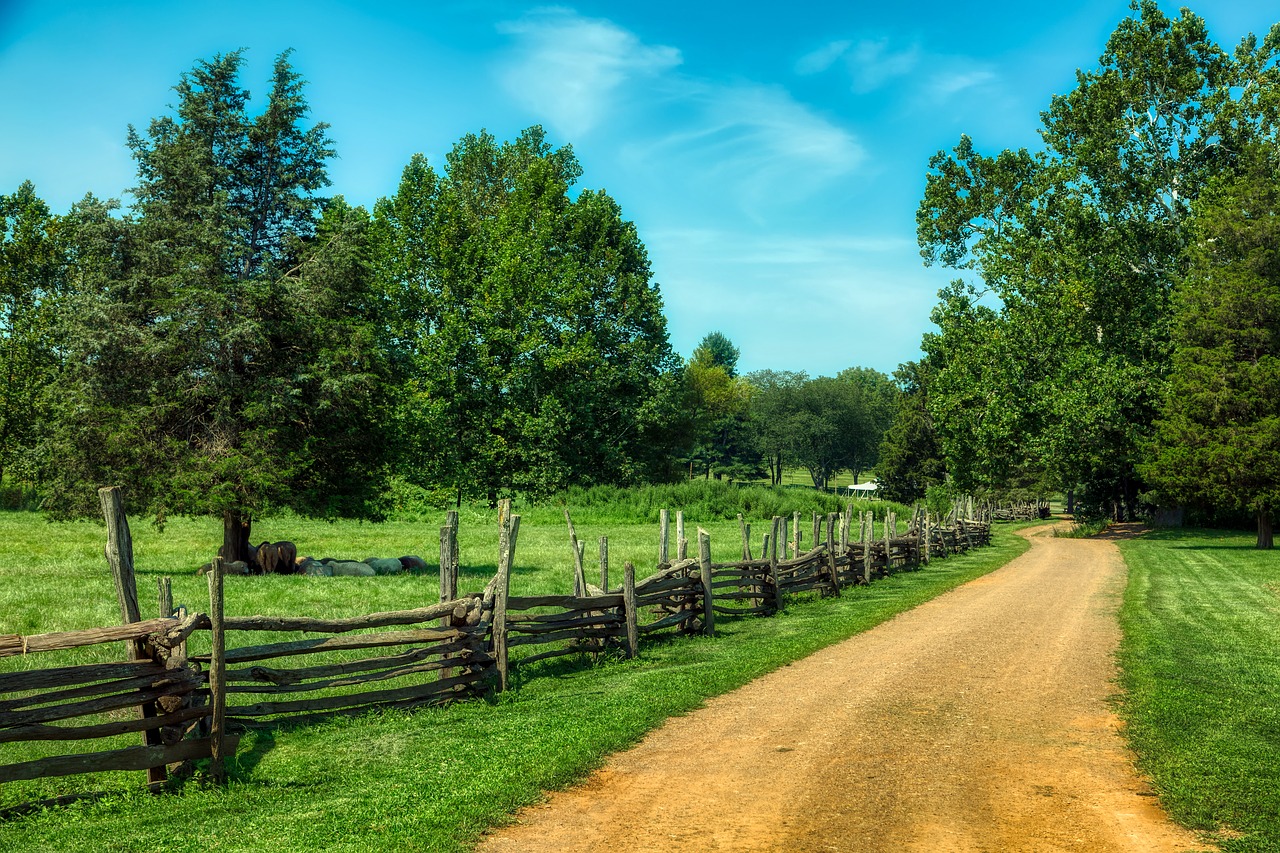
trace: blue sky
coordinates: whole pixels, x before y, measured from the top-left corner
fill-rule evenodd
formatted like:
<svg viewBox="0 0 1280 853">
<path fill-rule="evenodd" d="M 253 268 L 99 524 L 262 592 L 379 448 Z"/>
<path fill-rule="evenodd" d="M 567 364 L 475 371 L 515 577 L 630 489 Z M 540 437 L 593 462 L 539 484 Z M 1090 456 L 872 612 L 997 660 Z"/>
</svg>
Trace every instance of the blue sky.
<svg viewBox="0 0 1280 853">
<path fill-rule="evenodd" d="M 606 189 L 638 227 L 663 293 L 673 346 L 686 357 L 705 333 L 719 329 L 740 346 L 742 370 L 769 368 L 830 375 L 853 364 L 884 370 L 915 357 L 937 292 L 954 274 L 921 266 L 913 219 L 930 155 L 968 133 L 983 151 L 1037 144 L 1038 116 L 1053 94 L 1070 90 L 1076 68 L 1093 68 L 1109 34 L 1129 10 L 1122 0 L 1053 4 L 689 2 L 536 4 L 516 2 L 26 2 L 0 1 L 0 193 L 28 178 L 59 213 L 87 192 L 124 199 L 135 173 L 124 144 L 127 125 L 143 126 L 173 103 L 172 87 L 196 59 L 247 47 L 242 83 L 262 94 L 274 56 L 293 47 L 293 64 L 306 77 L 314 118 L 328 122 L 340 157 L 331 164 L 332 191 L 365 206 L 394 191 L 401 170 L 416 151 L 438 165 L 459 136 L 485 128 L 502 140 L 540 122 L 556 144 L 571 143 L 585 170 L 580 186 Z M 1233 47 L 1247 31 L 1264 34 L 1280 16 L 1276 2 L 1218 1 L 1193 5 L 1220 44 Z"/>
</svg>

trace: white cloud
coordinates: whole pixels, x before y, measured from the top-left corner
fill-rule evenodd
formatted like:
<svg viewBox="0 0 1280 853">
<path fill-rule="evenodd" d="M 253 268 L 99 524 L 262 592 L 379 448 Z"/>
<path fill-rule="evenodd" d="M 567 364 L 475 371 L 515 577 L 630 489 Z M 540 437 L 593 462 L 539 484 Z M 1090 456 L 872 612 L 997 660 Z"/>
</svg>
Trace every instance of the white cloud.
<svg viewBox="0 0 1280 853">
<path fill-rule="evenodd" d="M 922 52 L 918 44 L 899 50 L 892 49 L 888 39 L 862 40 L 848 57 L 849 68 L 853 81 L 853 91 L 863 94 L 871 92 L 884 86 L 893 79 L 911 74 L 921 62 Z"/>
<path fill-rule="evenodd" d="M 795 69 L 798 74 L 807 75 L 819 73 L 826 70 L 845 54 L 852 45 L 852 40 L 837 40 L 802 57 L 797 61 Z"/>
<path fill-rule="evenodd" d="M 752 84 L 704 84 L 687 88 L 683 96 L 687 117 L 676 130 L 658 138 L 634 142 L 625 148 L 628 160 L 639 167 L 679 171 L 692 186 L 736 201 L 747 215 L 758 220 L 761 209 L 799 200 L 856 171 L 866 160 L 864 148 L 854 135 L 798 101 L 782 88 Z"/>
<path fill-rule="evenodd" d="M 566 8 L 547 8 L 534 11 L 517 20 L 499 24 L 499 31 L 516 39 L 516 55 L 499 73 L 506 91 L 541 119 L 569 138 L 580 138 L 604 119 L 620 90 L 633 79 L 656 76 L 681 64 L 681 54 L 675 47 L 644 45 L 635 35 L 607 20 L 585 18 Z"/>
<path fill-rule="evenodd" d="M 930 85 L 930 90 L 935 99 L 944 100 L 966 90 L 982 86 L 995 81 L 998 76 L 993 72 L 982 69 L 970 69 L 939 74 L 932 78 Z"/>
</svg>

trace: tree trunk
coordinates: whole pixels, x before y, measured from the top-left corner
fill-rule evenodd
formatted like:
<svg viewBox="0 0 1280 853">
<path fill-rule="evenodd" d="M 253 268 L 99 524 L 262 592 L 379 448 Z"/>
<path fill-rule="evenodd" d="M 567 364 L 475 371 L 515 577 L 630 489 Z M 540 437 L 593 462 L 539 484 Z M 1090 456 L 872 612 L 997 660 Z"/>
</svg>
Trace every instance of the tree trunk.
<svg viewBox="0 0 1280 853">
<path fill-rule="evenodd" d="M 224 513 L 224 540 L 220 552 L 225 562 L 247 562 L 251 535 L 251 517 L 227 509 Z"/>
<path fill-rule="evenodd" d="M 1259 510 L 1257 514 L 1257 541 L 1256 548 L 1266 550 L 1273 549 L 1272 519 L 1270 510 Z"/>
<path fill-rule="evenodd" d="M 1066 513 L 1073 515 L 1075 514 L 1075 499 L 1073 490 L 1068 490 L 1066 497 Z"/>
</svg>

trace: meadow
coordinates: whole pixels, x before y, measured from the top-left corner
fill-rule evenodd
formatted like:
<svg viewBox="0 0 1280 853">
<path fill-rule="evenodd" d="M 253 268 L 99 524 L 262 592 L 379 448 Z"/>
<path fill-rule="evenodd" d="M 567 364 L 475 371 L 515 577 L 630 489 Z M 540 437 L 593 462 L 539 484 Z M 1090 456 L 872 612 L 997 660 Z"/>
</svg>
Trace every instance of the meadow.
<svg viewBox="0 0 1280 853">
<path fill-rule="evenodd" d="M 110 796 L 0 821 L 0 849 L 23 850 L 462 850 L 516 808 L 538 800 L 545 790 L 571 784 L 668 717 L 875 624 L 1007 562 L 1027 546 L 1007 525 L 998 525 L 993 546 L 848 591 L 841 598 L 798 597 L 779 618 L 723 620 L 716 638 L 679 638 L 643 645 L 637 660 L 565 658 L 517 670 L 516 689 L 493 698 L 407 712 L 386 712 L 305 727 L 283 727 L 245 734 L 225 788 L 206 786 L 198 777 L 159 797 L 140 792 L 141 774 L 115 774 L 89 780 Z M 35 514 L 0 512 L 0 633 L 30 633 L 116 623 L 119 619 L 102 551 L 104 529 L 94 522 L 48 523 Z M 699 524 L 711 533 L 714 559 L 735 557 L 741 548 L 734 506 L 717 485 L 702 493 L 617 496 L 579 494 L 571 508 L 580 538 L 588 542 L 588 566 L 597 537 L 607 534 L 614 571 L 630 559 L 642 575 L 657 562 L 656 501 L 685 511 L 690 536 Z M 347 615 L 426 604 L 439 596 L 434 571 L 423 574 L 372 578 L 248 577 L 227 580 L 228 613 Z M 419 553 L 433 565 L 444 512 L 437 516 L 374 524 L 317 522 L 286 515 L 256 523 L 254 539 L 291 539 L 303 554 L 358 558 Z M 205 600 L 205 582 L 193 574 L 221 540 L 214 520 L 174 518 L 160 531 L 142 519 L 132 520 L 139 589 L 145 603 L 159 576 L 172 575 L 175 600 L 198 610 Z M 511 589 L 518 594 L 563 593 L 571 588 L 570 553 L 560 506 L 517 507 L 523 518 Z M 491 510 L 463 506 L 460 516 L 461 590 L 480 589 L 496 569 L 497 522 Z M 831 496 L 765 489 L 738 496 L 751 502 L 757 550 L 764 516 L 785 510 L 771 501 L 789 500 L 800 510 Z M 76 783 L 82 791 L 85 778 L 0 790 L 0 807 Z M 100 660 L 119 656 L 119 649 L 99 647 Z"/>
<path fill-rule="evenodd" d="M 1258 551 L 1252 533 L 1188 529 L 1155 531 L 1119 545 L 1131 572 L 1121 616 L 1124 636 L 1120 657 L 1124 680 L 1119 707 L 1142 770 L 1151 777 L 1165 807 L 1182 824 L 1216 835 L 1222 850 L 1237 853 L 1280 850 L 1280 678 L 1280 572 L 1275 551 Z"/>
</svg>

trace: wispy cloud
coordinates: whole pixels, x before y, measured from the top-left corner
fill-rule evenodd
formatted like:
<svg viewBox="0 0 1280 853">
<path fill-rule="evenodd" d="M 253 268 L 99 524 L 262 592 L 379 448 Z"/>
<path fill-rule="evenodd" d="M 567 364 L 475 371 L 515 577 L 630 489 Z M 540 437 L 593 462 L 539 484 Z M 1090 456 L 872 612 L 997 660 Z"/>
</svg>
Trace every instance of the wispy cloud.
<svg viewBox="0 0 1280 853">
<path fill-rule="evenodd" d="M 700 84 L 689 84 L 682 95 L 688 118 L 670 133 L 629 143 L 624 154 L 635 164 L 662 163 L 687 175 L 691 186 L 709 190 L 738 202 L 743 211 L 753 218 L 765 207 L 799 200 L 856 171 L 866 160 L 865 150 L 855 135 L 798 101 L 780 87 L 751 84 Z"/>
<path fill-rule="evenodd" d="M 514 55 L 502 65 L 501 76 L 507 91 L 541 120 L 572 141 L 594 128 L 613 133 L 628 168 L 656 175 L 733 202 L 750 216 L 774 202 L 792 200 L 856 170 L 865 160 L 864 148 L 850 131 L 800 101 L 783 87 L 738 80 L 728 82 L 681 72 L 681 53 L 674 47 L 651 45 L 611 21 L 585 18 L 566 8 L 544 9 L 499 27 L 515 40 Z"/>
<path fill-rule="evenodd" d="M 802 57 L 797 61 L 795 71 L 802 75 L 809 75 L 819 73 L 826 70 L 847 53 L 853 42 L 849 40 L 836 40 Z"/>
<path fill-rule="evenodd" d="M 516 52 L 500 71 L 500 78 L 508 93 L 567 137 L 581 137 L 602 121 L 619 91 L 633 79 L 656 76 L 679 65 L 683 59 L 675 47 L 643 44 L 635 35 L 608 20 L 585 18 L 566 8 L 542 8 L 514 21 L 499 24 L 499 31 L 516 39 Z"/>
<path fill-rule="evenodd" d="M 911 74 L 920 63 L 922 52 L 918 45 L 913 44 L 901 49 L 894 49 L 887 39 L 865 40 L 859 42 L 848 58 L 854 91 L 863 94 L 877 90 L 893 80 Z"/>
<path fill-rule="evenodd" d="M 895 83 L 923 98 L 923 102 L 931 104 L 946 100 L 967 90 L 980 88 L 996 82 L 999 78 L 992 70 L 966 57 L 928 51 L 916 41 L 905 42 L 887 37 L 857 39 L 845 39 L 833 41 L 801 57 L 795 64 L 796 74 L 813 75 L 837 68 L 847 74 L 852 91 L 860 95 L 870 94 Z"/>
<path fill-rule="evenodd" d="M 980 87 L 993 82 L 998 79 L 994 72 L 983 69 L 961 69 L 955 71 L 938 74 L 932 78 L 929 89 L 934 98 L 938 100 L 944 100 L 966 90 Z"/>
</svg>

